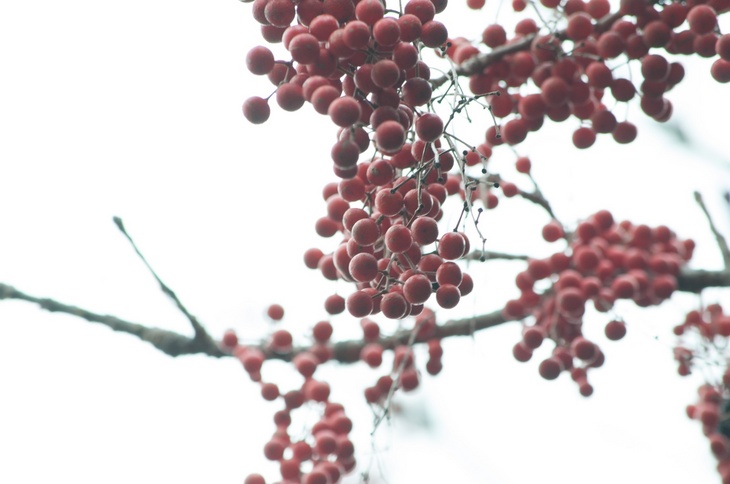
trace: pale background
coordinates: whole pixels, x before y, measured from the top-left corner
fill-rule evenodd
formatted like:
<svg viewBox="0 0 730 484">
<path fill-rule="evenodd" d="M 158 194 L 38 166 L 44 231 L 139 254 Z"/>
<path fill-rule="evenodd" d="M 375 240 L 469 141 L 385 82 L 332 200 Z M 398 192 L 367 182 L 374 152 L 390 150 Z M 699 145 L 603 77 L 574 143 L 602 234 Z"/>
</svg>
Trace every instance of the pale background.
<svg viewBox="0 0 730 484">
<path fill-rule="evenodd" d="M 248 5 L 235 1 L 52 1 L 0 2 L 0 280 L 31 294 L 190 334 L 189 324 L 166 299 L 110 219 L 120 215 L 152 264 L 216 338 L 230 327 L 254 341 L 270 330 L 263 316 L 265 305 L 278 301 L 287 307 L 286 325 L 299 337 L 324 315 L 322 300 L 332 292 L 349 290 L 304 269 L 300 256 L 309 246 L 332 247 L 314 235 L 313 222 L 324 213 L 320 187 L 332 179 L 329 152 L 335 129 L 307 106 L 294 115 L 273 107 L 269 124 L 251 127 L 242 117 L 239 105 L 251 94 L 268 95 L 273 87 L 245 71 L 246 50 L 261 42 Z M 334 364 L 317 371 L 332 383 L 332 400 L 344 402 L 354 421 L 360 466 L 347 482 L 360 482 L 359 472 L 370 471 L 371 482 L 548 483 L 718 483 L 714 459 L 698 424 L 687 419 L 683 408 L 694 400 L 700 378 L 679 379 L 671 355 L 671 329 L 698 300 L 686 295 L 647 312 L 619 308 L 629 323 L 629 336 L 618 344 L 602 339 L 603 316 L 588 317 L 585 332 L 601 344 L 608 358 L 604 367 L 590 374 L 596 394 L 585 400 L 566 376 L 548 383 L 537 375 L 537 360 L 523 365 L 512 360 L 511 347 L 519 339 L 519 325 L 509 325 L 445 343 L 444 372 L 437 378 L 425 377 L 421 389 L 397 402 L 408 411 L 381 428 L 370 446 L 371 414 L 360 394 L 382 373 L 355 365 L 341 370 Z M 240 483 L 250 471 L 277 478 L 277 468 L 263 459 L 262 447 L 274 430 L 271 418 L 280 405 L 264 402 L 236 360 L 193 356 L 172 359 L 133 338 L 64 314 L 49 314 L 21 301 L 0 302 L 0 483 Z M 728 234 L 728 210 L 721 197 L 729 182 L 727 137 L 728 90 L 709 79 L 710 60 L 687 63 L 687 81 L 672 92 L 676 120 L 695 142 L 689 149 L 631 105 L 628 118 L 639 124 L 640 138 L 632 146 L 619 146 L 603 136 L 591 150 L 577 152 L 569 142 L 575 120 L 532 137 L 520 151 L 533 157 L 536 176 L 562 220 L 571 225 L 601 207 L 639 223 L 666 224 L 699 242 L 694 267 L 719 269 L 721 261 L 702 214 L 692 200 L 691 190 L 702 189 L 719 225 Z M 489 248 L 544 256 L 551 252 L 538 233 L 547 218 L 538 208 L 519 200 L 503 200 L 499 210 L 484 216 Z M 511 283 L 518 264 L 496 263 L 471 269 L 479 289 L 445 318 L 492 310 L 518 292 Z M 495 18 L 497 3 L 475 14 L 453 6 L 459 35 L 474 38 Z M 333 318 L 337 338 L 357 335 L 359 325 L 347 317 Z M 287 385 L 289 368 L 268 362 L 263 377 Z M 509 177 L 512 156 L 505 152 L 494 159 L 494 169 Z M 478 142 L 489 121 L 478 112 L 470 136 Z M 729 302 L 726 291 L 707 291 L 706 301 Z"/>
</svg>

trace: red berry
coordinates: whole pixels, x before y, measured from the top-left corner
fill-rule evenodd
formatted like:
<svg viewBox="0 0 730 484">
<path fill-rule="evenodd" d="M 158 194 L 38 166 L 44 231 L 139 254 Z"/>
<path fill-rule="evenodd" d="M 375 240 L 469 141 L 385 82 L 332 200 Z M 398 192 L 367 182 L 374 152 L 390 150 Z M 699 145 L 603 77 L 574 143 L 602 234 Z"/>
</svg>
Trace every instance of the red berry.
<svg viewBox="0 0 730 484">
<path fill-rule="evenodd" d="M 518 342 L 513 348 L 513 355 L 515 359 L 521 362 L 526 362 L 530 360 L 532 356 L 532 350 L 528 347 L 522 342 Z"/>
<path fill-rule="evenodd" d="M 718 59 L 711 65 L 711 74 L 714 79 L 718 82 L 722 83 L 726 83 L 730 82 L 730 61 L 722 59 Z"/>
<path fill-rule="evenodd" d="M 325 301 L 325 309 L 329 314 L 334 315 L 339 314 L 343 312 L 345 308 L 345 300 L 342 296 L 336 295 L 330 295 Z"/>
<path fill-rule="evenodd" d="M 434 4 L 429 0 L 410 0 L 405 4 L 404 13 L 414 15 L 423 23 L 433 20 L 436 12 Z"/>
<path fill-rule="evenodd" d="M 381 312 L 386 317 L 390 319 L 400 319 L 406 316 L 409 309 L 407 301 L 402 294 L 395 292 L 391 292 L 383 295 L 380 305 Z"/>
<path fill-rule="evenodd" d="M 542 235 L 545 240 L 549 242 L 554 242 L 563 237 L 564 233 L 561 224 L 554 220 L 544 226 L 542 230 Z"/>
<path fill-rule="evenodd" d="M 426 302 L 430 296 L 432 291 L 432 285 L 430 280 L 425 275 L 419 274 L 415 274 L 407 279 L 403 285 L 403 295 L 408 302 L 412 304 L 422 304 Z"/>
<path fill-rule="evenodd" d="M 582 40 L 587 38 L 593 31 L 593 26 L 591 18 L 588 14 L 581 12 L 571 14 L 568 18 L 568 24 L 566 30 L 567 37 L 572 40 Z"/>
<path fill-rule="evenodd" d="M 482 40 L 489 48 L 494 48 L 506 43 L 507 37 L 506 32 L 503 26 L 499 24 L 493 24 L 486 27 L 482 34 Z"/>
<path fill-rule="evenodd" d="M 364 346 L 360 353 L 360 359 L 364 361 L 369 367 L 376 368 L 380 366 L 382 362 L 382 357 L 383 349 L 381 345 L 375 343 L 371 343 Z"/>
<path fill-rule="evenodd" d="M 717 15 L 714 9 L 707 5 L 700 4 L 692 7 L 687 14 L 687 19 L 691 31 L 700 35 L 712 32 L 717 24 Z"/>
<path fill-rule="evenodd" d="M 264 477 L 259 474 L 249 474 L 244 481 L 244 484 L 266 484 Z"/>
<path fill-rule="evenodd" d="M 575 146 L 580 149 L 584 149 L 588 148 L 594 144 L 596 139 L 596 132 L 592 128 L 586 127 L 579 127 L 573 134 L 572 139 Z"/>
<path fill-rule="evenodd" d="M 445 259 L 452 260 L 458 259 L 463 256 L 466 249 L 466 243 L 465 236 L 458 232 L 448 232 L 442 236 L 438 245 L 438 254 Z"/>
<path fill-rule="evenodd" d="M 526 328 L 523 332 L 523 342 L 525 347 L 532 350 L 538 348 L 542 343 L 546 335 L 545 329 L 539 326 L 533 326 Z"/>
<path fill-rule="evenodd" d="M 270 108 L 267 100 L 257 96 L 253 96 L 246 100 L 243 105 L 243 113 L 248 121 L 254 124 L 261 124 L 268 120 L 270 113 Z"/>
<path fill-rule="evenodd" d="M 636 139 L 637 133 L 637 129 L 635 125 L 627 121 L 618 122 L 612 134 L 614 140 L 618 143 L 625 144 L 630 143 Z"/>
<path fill-rule="evenodd" d="M 411 232 L 415 242 L 421 245 L 427 245 L 437 241 L 439 230 L 436 221 L 430 217 L 419 217 L 411 224 Z"/>
<path fill-rule="evenodd" d="M 715 49 L 716 53 L 720 56 L 720 58 L 726 61 L 730 61 L 730 34 L 725 34 L 718 38 L 715 45 Z"/>
<path fill-rule="evenodd" d="M 578 337 L 572 341 L 571 346 L 572 353 L 578 358 L 585 361 L 590 360 L 596 355 L 596 346 L 591 342 L 582 337 Z"/>
<path fill-rule="evenodd" d="M 362 317 L 370 315 L 373 311 L 374 304 L 373 299 L 369 293 L 364 290 L 353 292 L 346 300 L 346 306 L 349 313 L 355 317 Z"/>
<path fill-rule="evenodd" d="M 531 169 L 531 160 L 527 157 L 521 157 L 516 160 L 515 165 L 516 170 L 521 173 L 529 174 Z"/>
<path fill-rule="evenodd" d="M 288 27 L 294 19 L 296 14 L 294 4 L 289 0 L 268 0 L 265 5 L 264 12 L 265 19 L 272 25 L 276 27 Z"/>
<path fill-rule="evenodd" d="M 425 113 L 416 120 L 415 127 L 418 137 L 422 140 L 428 142 L 435 142 L 441 135 L 444 128 L 443 122 L 438 115 L 431 113 Z"/>
<path fill-rule="evenodd" d="M 277 330 L 272 334 L 271 339 L 271 346 L 275 351 L 280 352 L 285 352 L 291 349 L 292 343 L 292 336 L 290 332 L 285 330 Z"/>
<path fill-rule="evenodd" d="M 605 328 L 605 333 L 608 339 L 615 341 L 622 339 L 626 333 L 626 327 L 624 322 L 616 320 L 613 320 L 608 323 Z"/>
<path fill-rule="evenodd" d="M 291 83 L 287 83 L 279 86 L 276 92 L 276 101 L 279 106 L 286 111 L 295 111 L 301 108 L 304 103 L 303 90 L 299 85 Z"/>
<path fill-rule="evenodd" d="M 249 51 L 246 57 L 246 65 L 250 72 L 256 75 L 264 75 L 269 73 L 273 69 L 274 63 L 274 57 L 271 51 L 267 47 L 261 46 L 256 46 Z"/>
<path fill-rule="evenodd" d="M 459 290 L 456 285 L 448 284 L 443 284 L 439 286 L 436 292 L 436 298 L 437 302 L 442 308 L 449 309 L 455 307 L 458 303 L 460 299 L 461 295 Z"/>
<path fill-rule="evenodd" d="M 238 345 L 238 338 L 235 331 L 228 329 L 224 334 L 222 341 L 222 346 L 227 349 L 232 349 Z"/>
<path fill-rule="evenodd" d="M 276 321 L 280 321 L 284 316 L 284 309 L 281 305 L 277 304 L 271 304 L 267 309 L 267 315 L 271 320 Z"/>
<path fill-rule="evenodd" d="M 539 372 L 542 377 L 548 380 L 553 380 L 557 378 L 562 370 L 560 361 L 556 357 L 552 357 L 542 361 L 539 366 Z"/>
</svg>

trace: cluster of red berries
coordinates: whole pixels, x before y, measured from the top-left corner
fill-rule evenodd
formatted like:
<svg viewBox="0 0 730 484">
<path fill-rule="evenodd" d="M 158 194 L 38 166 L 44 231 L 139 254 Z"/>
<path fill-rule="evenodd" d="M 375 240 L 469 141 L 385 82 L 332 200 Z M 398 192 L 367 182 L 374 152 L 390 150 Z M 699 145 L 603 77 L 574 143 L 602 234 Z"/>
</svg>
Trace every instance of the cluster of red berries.
<svg viewBox="0 0 730 484">
<path fill-rule="evenodd" d="M 475 95 L 497 91 L 501 95 L 490 97 L 491 112 L 498 118 L 504 119 L 500 129 L 491 126 L 486 133 L 488 146 L 521 143 L 530 131 L 539 131 L 546 117 L 557 123 L 575 117 L 582 124 L 573 132 L 573 144 L 579 148 L 587 148 L 594 144 L 597 134 L 612 134 L 617 143 L 628 143 L 636 139 L 637 129 L 633 123 L 618 120 L 604 96 L 608 93 L 616 102 L 627 102 L 639 95 L 641 108 L 647 115 L 660 122 L 668 121 L 672 114 L 672 103 L 663 95 L 684 78 L 684 68 L 678 62 L 670 62 L 654 50 L 661 49 L 670 54 L 697 55 L 704 57 L 717 57 L 710 72 L 718 82 L 730 82 L 730 35 L 717 34 L 717 15 L 730 9 L 728 0 L 712 0 L 706 3 L 668 3 L 622 0 L 619 12 L 611 13 L 608 0 L 567 0 L 540 0 L 541 4 L 563 19 L 565 29 L 543 33 L 534 20 L 527 18 L 518 22 L 511 38 L 500 24 L 487 25 L 482 34 L 482 42 L 490 49 L 495 60 L 484 69 L 471 75 L 468 86 Z M 453 39 L 446 53 L 458 65 L 484 53 L 464 38 Z M 623 77 L 618 75 L 625 60 L 640 60 L 643 83 L 633 83 L 628 67 Z M 526 93 L 524 88 L 530 79 L 539 92 Z M 525 9 L 525 0 L 513 0 L 516 12 Z M 634 19 L 622 18 L 630 14 Z"/>
<path fill-rule="evenodd" d="M 728 419 L 728 411 L 730 411 L 730 401 L 723 394 L 723 390 L 729 386 L 725 383 L 720 386 L 705 384 L 698 388 L 698 401 L 687 406 L 686 410 L 687 416 L 691 419 L 698 420 L 702 425 L 703 433 L 709 439 L 711 453 L 718 459 L 717 469 L 720 474 L 723 484 L 730 484 L 730 419 Z"/>
<path fill-rule="evenodd" d="M 409 0 L 397 17 L 387 16 L 384 4 L 379 0 L 312 0 L 295 3 L 288 0 L 254 0 L 253 17 L 261 24 L 264 38 L 271 43 L 281 42 L 291 56 L 291 61 L 277 62 L 269 49 L 262 46 L 252 48 L 247 57 L 247 66 L 253 74 L 266 75 L 277 88 L 275 95 L 278 106 L 287 111 L 299 110 L 308 101 L 318 113 L 328 115 L 341 130 L 332 151 L 335 173 L 342 178 L 352 178 L 356 175 L 358 156 L 370 146 L 370 140 L 366 128 L 373 133 L 376 148 L 385 154 L 394 155 L 402 150 L 409 131 L 419 130 L 440 136 L 437 125 L 431 122 L 414 123 L 415 108 L 423 106 L 431 100 L 430 69 L 420 58 L 420 46 L 436 48 L 446 43 L 448 35 L 444 25 L 433 18 L 446 7 L 446 1 Z M 267 99 L 252 96 L 243 105 L 244 114 L 250 122 L 261 123 L 268 119 L 270 112 Z M 296 16 L 298 23 L 291 25 Z"/>
<path fill-rule="evenodd" d="M 719 304 L 710 304 L 703 308 L 688 312 L 683 322 L 674 328 L 674 332 L 680 339 L 674 350 L 674 357 L 678 364 L 677 371 L 682 377 L 692 373 L 692 369 L 702 365 L 717 380 L 713 382 L 704 384 L 698 388 L 699 400 L 695 403 L 687 406 L 687 417 L 701 422 L 703 432 L 710 442 L 710 450 L 718 460 L 718 468 L 723 484 L 730 484 L 730 371 L 725 352 L 730 331 L 730 315 L 726 315 Z M 715 373 L 719 369 L 723 371 L 721 375 Z"/>
<path fill-rule="evenodd" d="M 518 361 L 528 361 L 546 338 L 556 343 L 552 355 L 540 363 L 539 370 L 541 376 L 549 380 L 557 378 L 561 372 L 568 371 L 579 386 L 582 395 L 589 396 L 593 391 L 587 380 L 586 371 L 603 365 L 604 356 L 599 347 L 582 335 L 583 317 L 586 305 L 591 301 L 599 312 L 609 312 L 616 300 L 627 299 L 642 307 L 659 304 L 670 296 L 677 287 L 677 276 L 682 266 L 691 258 L 694 247 L 692 240 L 679 241 L 671 230 L 664 226 L 653 228 L 643 225 L 634 225 L 626 221 L 616 224 L 609 211 L 599 211 L 578 225 L 566 251 L 558 252 L 546 259 L 529 260 L 526 270 L 517 274 L 516 283 L 521 292 L 520 297 L 507 302 L 502 312 L 508 319 L 522 319 L 528 316 L 534 317 L 535 323 L 523 329 L 523 339 L 514 346 L 513 354 Z M 625 322 L 613 319 L 605 327 L 605 335 L 612 340 L 620 340 L 626 333 Z M 553 221 L 543 227 L 543 238 L 550 242 L 567 237 L 561 225 Z M 576 360 L 582 362 L 576 367 Z"/>
<path fill-rule="evenodd" d="M 379 377 L 374 385 L 365 388 L 364 392 L 365 398 L 368 403 L 385 406 L 388 396 L 396 390 L 401 389 L 406 392 L 416 389 L 420 382 L 420 374 L 415 364 L 415 355 L 411 346 L 406 344 L 400 344 L 393 348 L 393 360 L 392 371 Z M 426 341 L 428 348 L 428 359 L 425 366 L 427 372 L 435 377 L 442 369 L 441 359 L 443 352 L 440 339 L 434 337 L 436 322 L 435 313 L 426 307 L 415 319 L 414 328 L 414 341 Z M 372 368 L 379 368 L 383 360 L 383 353 L 385 349 L 379 340 L 380 334 L 379 324 L 365 317 L 361 322 L 365 344 L 360 353 L 360 359 Z"/>
<path fill-rule="evenodd" d="M 338 295 L 330 296 L 325 302 L 325 308 L 331 314 L 338 314 L 346 309 L 353 316 L 360 318 L 380 313 L 393 320 L 418 315 L 433 294 L 440 308 L 453 308 L 473 287 L 472 279 L 454 262 L 470 252 L 469 238 L 462 232 L 453 231 L 441 234 L 437 221 L 443 216 L 440 207 L 449 195 L 458 195 L 459 182 L 457 176 L 449 175 L 443 181 L 402 176 L 395 179 L 396 170 L 389 160 L 377 159 L 372 162 L 360 164 L 361 170 L 359 176 L 326 186 L 323 194 L 327 204 L 327 216 L 319 219 L 315 226 L 319 235 L 329 238 L 341 232 L 343 237 L 338 247 L 331 253 L 325 254 L 319 249 L 309 249 L 303 257 L 307 267 L 318 270 L 329 280 L 341 279 L 355 284 L 357 290 L 345 298 Z M 361 209 L 350 204 L 364 199 L 365 206 Z M 435 244 L 435 249 L 428 249 Z"/>
<path fill-rule="evenodd" d="M 283 482 L 295 482 L 305 484 L 327 484 L 339 482 L 340 477 L 355 468 L 354 445 L 348 436 L 353 426 L 341 404 L 330 401 L 330 385 L 313 377 L 318 366 L 332 358 L 332 350 L 329 344 L 332 328 L 330 322 L 322 321 L 315 325 L 312 331 L 314 342 L 307 350 L 298 353 L 292 359 L 294 367 L 305 378 L 302 386 L 283 393 L 276 383 L 263 381 L 261 373 L 262 367 L 268 356 L 266 352 L 288 355 L 292 353 L 292 335 L 286 330 L 273 331 L 264 350 L 255 347 L 240 345 L 236 333 L 230 330 L 225 333 L 221 345 L 223 349 L 233 354 L 241 363 L 252 380 L 260 384 L 261 397 L 267 401 L 281 401 L 285 406 L 274 414 L 273 420 L 276 429 L 270 440 L 264 446 L 264 456 L 269 460 L 278 462 Z M 293 411 L 305 406 L 314 409 L 320 409 L 320 419 L 309 427 L 306 435 L 294 435 L 289 431 Z M 264 478 L 258 474 L 251 474 L 245 480 L 245 484 L 265 484 Z M 272 305 L 267 312 L 275 320 L 284 314 L 280 305 Z"/>
<path fill-rule="evenodd" d="M 281 329 L 273 331 L 263 348 L 241 345 L 234 330 L 226 331 L 221 342 L 221 348 L 238 358 L 251 379 L 260 384 L 261 397 L 267 401 L 282 401 L 285 407 L 274 414 L 275 433 L 263 448 L 266 459 L 279 462 L 281 475 L 284 481 L 308 484 L 329 484 L 339 482 L 339 478 L 355 468 L 354 446 L 348 435 L 352 428 L 352 423 L 341 404 L 330 401 L 330 386 L 325 382 L 314 378 L 317 367 L 334 357 L 330 339 L 334 330 L 328 321 L 319 321 L 312 329 L 312 344 L 307 348 L 294 351 L 291 333 Z M 407 392 L 419 387 L 420 373 L 415 365 L 415 355 L 410 343 L 384 347 L 378 323 L 364 317 L 361 322 L 363 345 L 357 357 L 371 368 L 380 368 L 385 350 L 393 350 L 392 370 L 378 378 L 376 383 L 364 390 L 365 401 L 387 409 L 389 397 L 398 389 Z M 427 342 L 429 356 L 425 366 L 427 373 L 437 375 L 442 369 L 441 359 L 443 352 L 440 340 L 435 338 L 436 320 L 434 312 L 427 308 L 414 319 L 413 341 Z M 295 369 L 305 378 L 300 387 L 283 393 L 275 383 L 263 381 L 261 372 L 264 362 L 273 355 L 290 356 Z M 321 410 L 321 418 L 307 429 L 308 434 L 294 436 L 289 433 L 293 411 L 306 405 Z M 277 304 L 268 307 L 267 314 L 274 322 L 283 318 L 283 308 Z M 265 484 L 265 479 L 259 474 L 252 474 L 244 482 L 248 484 Z"/>
</svg>

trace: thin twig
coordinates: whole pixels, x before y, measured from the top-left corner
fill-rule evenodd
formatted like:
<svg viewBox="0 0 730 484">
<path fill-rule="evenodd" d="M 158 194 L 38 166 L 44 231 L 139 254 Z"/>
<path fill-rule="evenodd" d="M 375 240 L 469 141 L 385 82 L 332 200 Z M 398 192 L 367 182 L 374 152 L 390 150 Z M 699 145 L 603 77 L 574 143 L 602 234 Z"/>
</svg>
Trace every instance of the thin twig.
<svg viewBox="0 0 730 484">
<path fill-rule="evenodd" d="M 409 358 L 413 358 L 412 348 L 417 336 L 419 328 L 417 326 L 410 330 L 410 334 L 407 346 L 410 353 L 404 356 L 400 363 L 395 376 L 391 385 L 383 406 L 383 412 L 375 421 L 371 432 L 371 436 L 374 435 L 381 422 L 389 416 L 392 403 L 392 398 L 400 383 L 403 371 L 404 371 Z"/>
<path fill-rule="evenodd" d="M 114 217 L 113 220 L 118 228 L 128 240 L 139 257 L 143 262 L 158 283 L 161 289 L 168 297 L 174 301 L 177 307 L 186 317 L 190 322 L 194 330 L 196 339 L 205 340 L 210 340 L 210 337 L 195 316 L 192 315 L 183 304 L 172 289 L 163 282 L 145 258 L 134 241 L 126 230 L 121 217 Z"/>
<path fill-rule="evenodd" d="M 695 191 L 694 196 L 695 200 L 707 218 L 711 230 L 721 251 L 725 270 L 730 269 L 730 251 L 726 239 L 718 230 L 705 204 L 702 196 L 699 191 Z"/>
</svg>

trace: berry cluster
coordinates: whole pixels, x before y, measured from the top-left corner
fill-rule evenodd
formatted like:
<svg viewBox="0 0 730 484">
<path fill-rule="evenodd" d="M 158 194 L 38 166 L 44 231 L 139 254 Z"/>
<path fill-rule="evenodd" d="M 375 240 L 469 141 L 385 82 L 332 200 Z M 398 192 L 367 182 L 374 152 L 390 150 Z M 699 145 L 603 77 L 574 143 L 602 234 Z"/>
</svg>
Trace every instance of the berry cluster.
<svg viewBox="0 0 730 484">
<path fill-rule="evenodd" d="M 724 484 L 730 484 L 730 421 L 727 416 L 730 409 L 730 400 L 723 398 L 723 389 L 729 388 L 725 382 L 722 387 L 705 384 L 698 388 L 698 401 L 687 406 L 686 411 L 688 417 L 701 422 L 704 435 L 709 439 L 711 452 L 718 460 L 717 468 Z"/>
<path fill-rule="evenodd" d="M 328 343 L 332 333 L 332 325 L 326 321 L 321 321 L 312 328 L 314 343 L 306 350 L 297 353 L 292 359 L 294 367 L 305 380 L 300 387 L 283 393 L 274 382 L 264 382 L 261 371 L 268 354 L 292 355 L 292 336 L 287 330 L 277 330 L 272 333 L 264 350 L 255 347 L 240 345 L 236 333 L 230 330 L 225 333 L 221 345 L 223 349 L 233 354 L 240 361 L 252 380 L 259 383 L 261 396 L 265 401 L 281 401 L 284 407 L 276 412 L 273 418 L 276 429 L 270 440 L 264 446 L 264 456 L 269 460 L 279 462 L 282 479 L 286 482 L 299 482 L 305 484 L 326 484 L 338 482 L 341 476 L 353 470 L 355 466 L 354 446 L 348 435 L 353 427 L 341 404 L 330 401 L 330 387 L 328 383 L 314 378 L 317 367 L 332 358 L 332 351 Z M 290 433 L 293 411 L 303 407 L 320 412 L 320 418 L 308 428 L 305 435 Z M 258 474 L 251 474 L 244 481 L 248 484 L 265 484 L 264 478 Z M 281 307 L 273 304 L 268 310 L 269 314 L 279 315 Z"/>
<path fill-rule="evenodd" d="M 698 392 L 699 400 L 695 403 L 687 406 L 687 417 L 701 422 L 703 432 L 710 442 L 710 449 L 718 460 L 718 468 L 723 484 L 730 483 L 730 401 L 730 372 L 726 351 L 728 339 L 730 335 L 730 315 L 726 315 L 719 304 L 710 304 L 703 308 L 688 312 L 683 322 L 674 328 L 674 332 L 680 339 L 674 350 L 674 357 L 678 364 L 677 371 L 682 377 L 691 374 L 693 369 L 701 369 L 712 381 L 699 387 Z"/>
<path fill-rule="evenodd" d="M 333 348 L 329 341 L 334 331 L 329 321 L 320 321 L 313 326 L 311 335 L 313 341 L 308 348 L 294 348 L 291 333 L 282 329 L 274 330 L 262 348 L 240 344 L 236 332 L 232 330 L 226 331 L 220 344 L 222 349 L 239 359 L 252 381 L 259 383 L 261 397 L 267 401 L 283 401 L 284 407 L 275 413 L 273 418 L 276 430 L 264 447 L 265 458 L 280 463 L 280 472 L 284 482 L 299 482 L 305 484 L 329 484 L 339 482 L 339 478 L 355 468 L 354 446 L 348 435 L 352 428 L 352 423 L 341 404 L 330 401 L 330 385 L 314 378 L 317 367 L 333 358 Z M 382 365 L 384 351 L 393 351 L 392 370 L 379 377 L 373 386 L 364 389 L 365 401 L 382 409 L 382 417 L 387 414 L 391 396 L 398 390 L 407 392 L 416 389 L 420 382 L 420 373 L 415 365 L 415 354 L 411 345 L 416 341 L 427 342 L 429 356 L 425 368 L 430 375 L 437 375 L 442 369 L 441 359 L 443 352 L 439 338 L 435 338 L 436 320 L 433 310 L 425 309 L 416 317 L 408 344 L 389 345 L 381 337 L 379 325 L 366 317 L 361 321 L 363 346 L 356 357 L 372 368 L 378 368 Z M 262 380 L 262 368 L 266 359 L 279 356 L 289 360 L 304 379 L 302 386 L 283 393 L 276 384 Z M 289 431 L 293 411 L 303 407 L 320 412 L 320 418 L 306 429 L 305 434 L 294 435 Z M 268 308 L 267 313 L 273 322 L 280 320 L 284 309 L 276 303 Z M 257 484 L 266 482 L 260 474 L 250 474 L 244 483 Z"/>
<path fill-rule="evenodd" d="M 392 371 L 378 378 L 375 384 L 365 388 L 364 395 L 367 402 L 387 408 L 387 399 L 394 391 L 401 389 L 406 392 L 416 389 L 420 382 L 420 374 L 415 364 L 416 356 L 410 344 L 399 344 L 392 348 L 393 354 L 393 360 Z M 441 372 L 442 366 L 441 358 L 443 354 L 440 339 L 433 337 L 436 326 L 435 313 L 426 307 L 415 319 L 415 323 L 411 335 L 413 341 L 426 341 L 428 348 L 428 359 L 425 366 L 427 372 L 434 376 Z M 383 360 L 383 353 L 386 349 L 379 339 L 380 331 L 378 324 L 365 317 L 361 322 L 365 344 L 360 353 L 360 359 L 372 368 L 379 368 Z"/>
<path fill-rule="evenodd" d="M 317 249 L 309 249 L 303 258 L 307 267 L 320 270 L 324 277 L 331 280 L 339 279 L 355 283 L 357 290 L 345 299 L 338 295 L 329 296 L 324 305 L 330 314 L 338 314 L 346 309 L 353 316 L 360 318 L 380 313 L 393 320 L 418 315 L 433 294 L 438 305 L 443 308 L 455 308 L 461 297 L 472 291 L 472 280 L 454 261 L 467 255 L 471 249 L 469 239 L 464 233 L 456 231 L 439 234 L 438 221 L 442 214 L 440 207 L 447 196 L 457 194 L 458 181 L 452 176 L 448 177 L 453 183 L 440 183 L 434 180 L 401 176 L 393 181 L 396 171 L 391 161 L 376 158 L 373 162 L 360 164 L 362 174 L 325 187 L 324 194 L 327 204 L 327 216 L 319 219 L 315 227 L 320 236 L 329 237 L 341 233 L 343 237 L 338 247 L 328 255 Z M 365 200 L 365 208 L 349 206 L 351 202 L 360 201 L 360 196 Z M 427 249 L 436 243 L 436 250 Z"/>
<path fill-rule="evenodd" d="M 511 38 L 501 24 L 487 25 L 482 34 L 482 42 L 492 50 L 486 53 L 493 61 L 485 68 L 473 73 L 468 82 L 474 95 L 497 91 L 502 95 L 490 98 L 492 114 L 504 120 L 500 128 L 490 127 L 487 131 L 487 143 L 492 146 L 504 143 L 514 145 L 523 142 L 529 132 L 539 130 L 546 118 L 559 123 L 573 116 L 582 124 L 574 131 L 572 139 L 575 146 L 584 150 L 594 144 L 597 134 L 611 134 L 617 143 L 629 143 L 635 139 L 638 131 L 633 123 L 618 120 L 611 105 L 628 102 L 639 94 L 641 110 L 660 123 L 666 121 L 672 116 L 672 103 L 663 95 L 684 78 L 684 68 L 678 62 L 669 62 L 657 49 L 675 55 L 719 56 L 712 65 L 711 74 L 719 82 L 730 82 L 730 35 L 717 35 L 717 14 L 730 10 L 730 2 L 722 0 L 699 4 L 646 2 L 642 0 L 624 0 L 618 12 L 611 13 L 608 0 L 540 0 L 544 8 L 552 9 L 558 24 L 565 28 L 544 33 L 533 19 L 525 18 L 518 23 Z M 463 65 L 486 54 L 465 39 L 457 37 L 446 52 L 454 62 Z M 634 84 L 626 60 L 640 60 L 643 82 Z M 526 5 L 525 0 L 513 0 L 514 11 L 522 11 Z M 529 79 L 538 88 L 538 92 L 525 92 Z M 621 18 L 630 14 L 635 19 Z"/>
<path fill-rule="evenodd" d="M 694 244 L 691 240 L 681 241 L 665 226 L 651 228 L 645 225 L 634 225 L 626 221 L 616 224 L 609 211 L 600 211 L 578 225 L 569 244 L 568 252 L 558 252 L 546 259 L 533 259 L 528 262 L 527 269 L 516 276 L 516 284 L 521 292 L 520 298 L 507 301 L 502 313 L 509 319 L 522 319 L 528 316 L 534 316 L 535 324 L 524 327 L 522 340 L 513 347 L 513 355 L 519 361 L 527 362 L 546 338 L 556 343 L 552 355 L 540 363 L 539 370 L 541 377 L 550 380 L 557 378 L 562 371 L 568 371 L 579 386 L 582 395 L 589 396 L 593 390 L 587 380 L 587 370 L 603 365 L 604 357 L 599 347 L 582 335 L 583 314 L 589 301 L 601 312 L 609 312 L 616 300 L 627 299 L 642 307 L 660 304 L 676 290 L 679 270 L 692 256 Z M 625 322 L 613 319 L 605 327 L 606 336 L 612 340 L 619 340 L 626 334 Z M 543 227 L 543 237 L 550 243 L 566 236 L 561 225 L 553 221 Z M 576 367 L 576 360 L 582 362 Z"/>
</svg>

